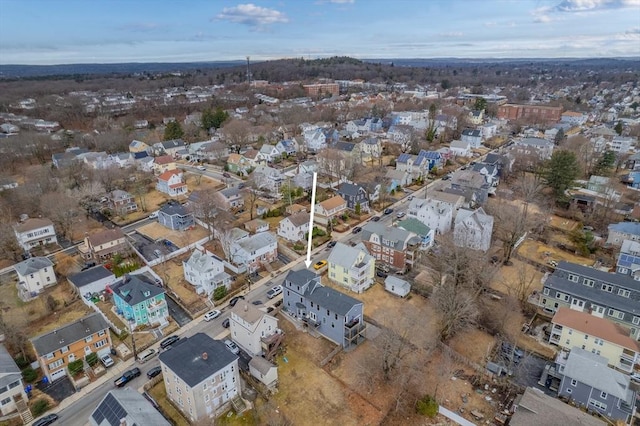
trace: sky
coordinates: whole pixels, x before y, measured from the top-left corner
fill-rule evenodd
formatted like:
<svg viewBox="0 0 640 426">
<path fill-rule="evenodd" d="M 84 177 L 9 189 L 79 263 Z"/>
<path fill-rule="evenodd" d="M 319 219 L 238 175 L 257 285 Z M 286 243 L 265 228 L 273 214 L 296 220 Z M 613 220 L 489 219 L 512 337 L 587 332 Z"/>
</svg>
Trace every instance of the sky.
<svg viewBox="0 0 640 426">
<path fill-rule="evenodd" d="M 640 0 L 292 0 L 239 2 L 230 0 L 0 0 L 0 64 L 26 64 L 43 65 L 77 63 L 178 62 L 244 60 L 248 56 L 255 61 L 294 57 L 315 58 L 333 56 L 349 56 L 361 59 L 458 57 L 465 58 L 617 57 L 640 56 Z"/>
</svg>

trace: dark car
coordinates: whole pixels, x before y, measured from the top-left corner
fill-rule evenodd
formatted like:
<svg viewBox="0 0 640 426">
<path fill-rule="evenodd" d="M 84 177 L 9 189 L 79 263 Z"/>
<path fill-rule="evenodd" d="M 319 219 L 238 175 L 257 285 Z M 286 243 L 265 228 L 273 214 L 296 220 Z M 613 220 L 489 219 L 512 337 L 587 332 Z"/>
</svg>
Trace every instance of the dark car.
<svg viewBox="0 0 640 426">
<path fill-rule="evenodd" d="M 231 177 L 229 173 L 228 172 L 224 172 L 222 175 L 227 178 L 230 178 Z"/>
<path fill-rule="evenodd" d="M 53 423 L 58 420 L 58 415 L 56 414 L 50 414 L 45 416 L 33 423 L 33 426 L 45 426 L 49 425 Z"/>
<path fill-rule="evenodd" d="M 450 180 L 451 178 L 451 176 L 449 175 L 444 175 L 446 176 L 442 177 L 442 180 L 447 181 L 445 180 Z"/>
<path fill-rule="evenodd" d="M 139 376 L 140 376 L 141 372 L 139 368 L 136 367 L 132 369 L 124 372 L 122 376 L 114 381 L 114 385 L 118 387 L 122 387 L 127 383 Z"/>
<path fill-rule="evenodd" d="M 382 278 L 386 278 L 388 275 L 385 271 L 377 270 L 376 273 L 377 276 Z"/>
<path fill-rule="evenodd" d="M 179 337 L 175 335 L 172 335 L 163 340 L 160 344 L 161 349 L 165 349 L 169 347 L 174 343 L 179 340 Z"/>
<path fill-rule="evenodd" d="M 225 318 L 227 319 L 223 320 L 222 325 L 224 328 L 229 328 L 230 326 L 230 322 L 229 318 Z"/>
<path fill-rule="evenodd" d="M 260 300 L 256 300 L 252 302 L 252 304 L 258 306 L 256 305 L 260 305 L 264 303 Z"/>
<path fill-rule="evenodd" d="M 154 378 L 162 372 L 162 368 L 159 366 L 158 366 L 151 369 L 147 372 L 147 377 L 150 379 Z"/>
<path fill-rule="evenodd" d="M 373 216 L 375 217 L 371 218 L 371 221 L 376 222 L 377 222 L 381 219 L 380 216 Z"/>
<path fill-rule="evenodd" d="M 237 296 L 230 299 L 229 304 L 229 305 L 233 307 L 234 306 L 242 299 L 243 300 L 246 298 L 243 296 Z"/>
<path fill-rule="evenodd" d="M 327 248 L 332 248 L 338 243 L 335 241 L 331 241 L 327 244 Z"/>
<path fill-rule="evenodd" d="M 394 210 L 390 208 L 386 208 L 384 211 L 384 214 L 387 215 L 391 214 L 393 211 Z"/>
<path fill-rule="evenodd" d="M 356 234 L 362 231 L 362 228 L 360 227 L 354 227 L 352 231 L 353 234 Z"/>
</svg>

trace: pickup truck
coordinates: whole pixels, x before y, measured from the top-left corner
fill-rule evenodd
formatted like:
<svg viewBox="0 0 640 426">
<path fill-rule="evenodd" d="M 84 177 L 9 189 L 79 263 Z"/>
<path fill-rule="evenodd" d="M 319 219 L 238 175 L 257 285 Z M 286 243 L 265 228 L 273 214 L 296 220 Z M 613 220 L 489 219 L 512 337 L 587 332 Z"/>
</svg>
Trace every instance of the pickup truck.
<svg viewBox="0 0 640 426">
<path fill-rule="evenodd" d="M 141 372 L 139 368 L 138 369 L 137 367 L 130 370 L 124 372 L 124 374 L 119 378 L 114 381 L 114 385 L 117 387 L 122 387 L 127 383 L 137 377 L 140 376 Z"/>
</svg>

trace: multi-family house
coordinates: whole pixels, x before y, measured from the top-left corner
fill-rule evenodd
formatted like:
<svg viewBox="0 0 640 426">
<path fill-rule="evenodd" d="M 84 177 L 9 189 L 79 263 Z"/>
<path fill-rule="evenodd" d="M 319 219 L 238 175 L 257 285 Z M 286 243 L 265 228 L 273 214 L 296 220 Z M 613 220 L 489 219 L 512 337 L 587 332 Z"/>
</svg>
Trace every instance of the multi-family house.
<svg viewBox="0 0 640 426">
<path fill-rule="evenodd" d="M 129 145 L 129 150 L 131 153 L 148 152 L 150 148 L 150 146 L 144 142 L 136 140 L 133 140 Z"/>
<path fill-rule="evenodd" d="M 284 218 L 280 221 L 278 226 L 277 235 L 289 241 L 294 242 L 303 241 L 309 229 L 310 214 L 305 211 L 301 211 Z"/>
<path fill-rule="evenodd" d="M 110 288 L 113 295 L 113 301 L 117 311 L 131 324 L 132 328 L 139 326 L 147 325 L 166 324 L 169 314 L 168 307 L 165 296 L 165 292 L 162 287 L 146 281 L 145 277 L 141 275 L 125 275 L 122 279 L 111 286 Z"/>
<path fill-rule="evenodd" d="M 260 189 L 267 191 L 273 195 L 280 196 L 280 189 L 284 182 L 285 181 L 284 176 L 280 170 L 268 166 L 260 165 L 253 171 L 252 176 L 256 186 Z"/>
<path fill-rule="evenodd" d="M 412 180 L 422 176 L 426 176 L 429 170 L 427 161 L 425 157 L 421 157 L 416 155 L 412 155 L 407 153 L 402 153 L 396 160 L 396 171 L 407 172 L 412 176 Z"/>
<path fill-rule="evenodd" d="M 564 111 L 561 116 L 561 123 L 566 123 L 573 126 L 579 126 L 585 123 L 588 119 L 588 115 L 584 113 L 572 111 Z"/>
<path fill-rule="evenodd" d="M 435 235 L 435 230 L 429 227 L 417 219 L 411 217 L 407 217 L 397 223 L 397 227 L 405 230 L 416 235 L 420 238 L 420 247 L 422 250 L 426 250 L 432 247 L 434 243 Z"/>
<path fill-rule="evenodd" d="M 291 156 L 297 153 L 299 149 L 297 141 L 294 139 L 285 139 L 279 141 L 275 146 L 280 156 Z"/>
<path fill-rule="evenodd" d="M 337 195 L 317 204 L 316 203 L 314 214 L 314 222 L 326 226 L 328 225 L 329 221 L 345 213 L 347 209 L 347 203 L 341 196 Z"/>
<path fill-rule="evenodd" d="M 481 133 L 482 133 L 482 137 L 485 141 L 491 138 L 497 134 L 497 124 L 493 123 L 486 123 L 480 127 Z"/>
<path fill-rule="evenodd" d="M 626 160 L 626 169 L 632 171 L 640 171 L 640 152 L 633 154 Z"/>
<path fill-rule="evenodd" d="M 311 130 L 305 131 L 303 134 L 304 141 L 307 151 L 312 152 L 318 152 L 327 147 L 326 135 L 320 128 L 316 128 Z"/>
<path fill-rule="evenodd" d="M 625 240 L 634 241 L 640 241 L 640 223 L 634 222 L 628 222 L 624 221 L 624 222 L 615 223 L 608 226 L 608 235 L 606 243 L 613 246 L 621 246 Z"/>
<path fill-rule="evenodd" d="M 53 223 L 51 220 L 44 218 L 28 218 L 13 227 L 18 243 L 22 248 L 23 250 L 28 251 L 36 247 L 58 243 Z"/>
<path fill-rule="evenodd" d="M 125 426 L 142 425 L 169 426 L 171 425 L 163 416 L 152 404 L 149 400 L 136 390 L 131 387 L 127 387 L 123 389 L 115 389 L 108 392 L 94 410 L 89 417 L 88 426 Z"/>
<path fill-rule="evenodd" d="M 364 341 L 366 328 L 363 315 L 363 302 L 349 296 L 330 287 L 324 287 L 320 282 L 320 277 L 309 270 L 289 271 L 283 283 L 283 307 L 291 316 L 301 321 L 334 343 L 346 349 L 350 349 Z"/>
<path fill-rule="evenodd" d="M 461 135 L 461 140 L 470 144 L 471 149 L 480 148 L 482 143 L 482 131 L 478 129 L 464 129 Z"/>
<path fill-rule="evenodd" d="M 391 169 L 387 169 L 385 174 L 388 184 L 385 188 L 380 188 L 387 192 L 391 192 L 393 190 L 407 186 L 411 184 L 413 180 L 413 176 L 409 172 L 405 171 Z M 374 200 L 370 198 L 371 201 L 376 201 Z"/>
<path fill-rule="evenodd" d="M 628 275 L 639 281 L 640 279 L 640 241 L 624 240 L 620 249 L 617 260 L 616 268 L 616 272 L 620 274 Z"/>
<path fill-rule="evenodd" d="M 229 172 L 236 173 L 246 174 L 247 170 L 251 167 L 248 161 L 243 155 L 235 153 L 230 153 L 227 159 L 227 168 Z"/>
<path fill-rule="evenodd" d="M 457 173 L 451 181 L 451 186 L 450 188 L 454 193 L 465 196 L 465 201 L 469 206 L 482 205 L 487 201 L 489 194 L 495 192 L 495 187 L 490 183 L 488 183 L 486 178 L 479 172 L 472 170 L 464 170 L 463 172 Z"/>
<path fill-rule="evenodd" d="M 107 194 L 107 198 L 108 208 L 112 210 L 116 215 L 124 216 L 132 212 L 137 211 L 138 207 L 134 197 L 126 191 L 120 190 L 115 190 Z"/>
<path fill-rule="evenodd" d="M 100 355 L 111 352 L 112 343 L 108 326 L 101 313 L 93 313 L 76 321 L 62 325 L 51 331 L 31 339 L 32 344 L 39 364 L 44 376 L 51 382 L 61 378 L 67 375 L 67 367 L 70 362 L 83 358 L 92 353 Z"/>
<path fill-rule="evenodd" d="M 471 157 L 473 154 L 471 150 L 471 143 L 460 140 L 453 140 L 450 144 L 450 149 L 453 155 L 457 156 L 466 157 Z"/>
<path fill-rule="evenodd" d="M 622 373 L 608 367 L 606 358 L 586 350 L 574 346 L 567 357 L 563 352 L 556 360 L 557 370 L 562 377 L 558 391 L 558 395 L 569 400 L 574 404 L 596 412 L 614 421 L 620 420 L 629 425 L 635 411 L 636 392 L 630 387 L 630 378 Z"/>
<path fill-rule="evenodd" d="M 368 162 L 373 161 L 381 157 L 382 153 L 382 145 L 380 139 L 374 137 L 364 139 L 360 144 L 360 150 L 363 157 L 363 162 Z"/>
<path fill-rule="evenodd" d="M 55 285 L 57 281 L 54 269 L 53 264 L 47 257 L 32 257 L 14 265 L 18 280 L 18 293 L 22 300 L 28 300 L 37 296 L 47 287 Z"/>
<path fill-rule="evenodd" d="M 386 225 L 379 222 L 371 222 L 363 227 L 361 234 L 363 243 L 369 252 L 375 259 L 377 264 L 387 269 L 403 272 L 412 267 L 416 260 L 421 244 L 421 239 L 416 235 L 404 229 Z"/>
<path fill-rule="evenodd" d="M 195 287 L 196 293 L 201 294 L 206 294 L 209 298 L 217 288 L 222 287 L 229 289 L 232 281 L 232 277 L 224 271 L 224 261 L 204 248 L 197 245 L 189 259 L 183 262 L 183 272 L 185 280 Z"/>
<path fill-rule="evenodd" d="M 517 139 L 511 149 L 517 156 L 534 156 L 543 161 L 551 158 L 554 148 L 554 142 L 545 139 L 532 137 Z"/>
<path fill-rule="evenodd" d="M 483 163 L 497 167 L 499 176 L 504 172 L 510 172 L 514 161 L 508 154 L 500 154 L 490 153 L 485 156 Z"/>
<path fill-rule="evenodd" d="M 244 198 L 241 189 L 235 187 L 227 188 L 217 192 L 214 195 L 216 201 L 220 207 L 224 210 L 228 211 L 232 209 L 239 208 L 244 206 Z"/>
<path fill-rule="evenodd" d="M 159 175 L 171 170 L 176 170 L 177 168 L 176 163 L 174 158 L 168 155 L 163 155 L 155 157 L 152 165 L 154 173 L 157 175 Z"/>
<path fill-rule="evenodd" d="M 11 356 L 6 349 L 4 345 L 0 343 L 0 415 L 5 416 L 13 412 L 25 410 L 28 399 L 22 377 L 22 373 Z"/>
<path fill-rule="evenodd" d="M 243 350 L 253 357 L 265 356 L 273 353 L 274 349 L 273 344 L 278 342 L 280 336 L 281 338 L 281 331 L 278 327 L 278 319 L 271 315 L 260 310 L 250 303 L 242 300 L 231 309 L 230 322 L 230 337 Z"/>
<path fill-rule="evenodd" d="M 185 142 L 181 139 L 176 139 L 172 140 L 164 141 L 153 144 L 152 148 L 156 155 L 167 155 L 172 157 L 176 157 L 177 153 L 187 148 Z"/>
<path fill-rule="evenodd" d="M 636 368 L 640 370 L 640 343 L 630 337 L 628 331 L 619 325 L 607 319 L 595 317 L 587 312 L 578 311 L 567 307 L 559 307 L 551 321 L 552 326 L 550 332 L 549 343 L 556 345 L 568 352 L 575 346 L 602 356 L 608 360 L 608 365 L 626 373 L 632 373 Z"/>
<path fill-rule="evenodd" d="M 192 212 L 191 212 L 183 205 L 175 201 L 171 200 L 164 204 L 158 211 L 158 222 L 162 225 L 173 230 L 185 230 L 195 225 L 195 220 Z"/>
<path fill-rule="evenodd" d="M 362 293 L 374 283 L 375 273 L 375 259 L 368 253 L 367 249 L 360 244 L 354 247 L 338 242 L 332 250 L 327 259 L 328 263 L 328 276 L 331 281 L 347 289 L 356 293 Z"/>
<path fill-rule="evenodd" d="M 125 235 L 119 227 L 111 229 L 107 229 L 85 236 L 83 243 L 78 246 L 78 250 L 83 258 L 87 260 L 93 259 L 102 261 L 110 258 L 116 254 L 123 254 L 129 250 L 129 246 Z"/>
<path fill-rule="evenodd" d="M 431 199 L 426 199 L 414 198 L 410 203 L 407 212 L 407 216 L 418 220 L 439 234 L 444 234 L 450 231 L 453 218 L 454 209 L 452 205 L 443 201 Z"/>
<path fill-rule="evenodd" d="M 266 143 L 261 146 L 260 151 L 259 151 L 262 157 L 266 162 L 271 163 L 275 161 L 281 157 L 280 151 L 274 145 L 266 144 Z"/>
<path fill-rule="evenodd" d="M 231 260 L 234 264 L 246 266 L 249 272 L 255 272 L 265 263 L 269 264 L 277 259 L 277 239 L 271 232 L 264 232 L 240 239 L 231 244 L 230 253 Z"/>
<path fill-rule="evenodd" d="M 476 250 L 487 251 L 490 247 L 494 221 L 493 216 L 486 214 L 482 208 L 474 210 L 460 209 L 457 214 L 454 223 L 454 242 L 457 246 L 470 248 Z"/>
<path fill-rule="evenodd" d="M 231 400 L 239 395 L 241 386 L 237 356 L 229 351 L 222 341 L 215 340 L 203 333 L 197 333 L 169 350 L 161 352 L 159 359 L 163 374 L 163 379 L 168 399 L 192 422 L 212 420 L 231 406 Z"/>
<path fill-rule="evenodd" d="M 364 213 L 369 211 L 369 203 L 367 191 L 361 185 L 345 182 L 340 184 L 337 190 L 337 194 L 345 200 L 347 204 L 347 208 L 352 211 L 356 211 L 359 205 L 359 211 Z"/>
<path fill-rule="evenodd" d="M 471 110 L 468 115 L 468 119 L 470 123 L 477 126 L 482 124 L 484 117 L 484 110 Z"/>
<path fill-rule="evenodd" d="M 619 154 L 625 154 L 631 152 L 635 149 L 635 145 L 637 144 L 637 139 L 631 137 L 615 136 L 611 141 L 611 142 L 607 144 L 608 149 Z"/>
<path fill-rule="evenodd" d="M 560 261 L 554 272 L 544 280 L 542 293 L 537 301 L 532 302 L 543 308 L 545 312 L 554 313 L 562 306 L 589 313 L 597 317 L 611 320 L 629 329 L 629 335 L 636 340 L 640 340 L 640 282 L 629 276 L 601 271 L 596 269 L 563 261 Z"/>
<path fill-rule="evenodd" d="M 98 265 L 75 274 L 69 276 L 68 279 L 79 295 L 88 299 L 103 292 L 107 287 L 118 281 L 114 273 L 102 265 Z"/>
<path fill-rule="evenodd" d="M 181 171 L 174 169 L 175 170 L 170 170 L 163 173 L 158 176 L 157 179 L 156 189 L 160 192 L 164 193 L 172 197 L 176 197 L 187 193 L 187 184 L 183 180 L 183 175 Z"/>
</svg>

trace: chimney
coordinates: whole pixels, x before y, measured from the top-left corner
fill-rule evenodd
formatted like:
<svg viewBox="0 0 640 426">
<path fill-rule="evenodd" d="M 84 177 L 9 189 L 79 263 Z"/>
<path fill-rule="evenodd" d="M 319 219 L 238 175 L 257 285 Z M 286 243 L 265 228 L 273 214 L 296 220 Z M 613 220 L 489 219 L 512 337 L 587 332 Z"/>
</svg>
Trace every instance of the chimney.
<svg viewBox="0 0 640 426">
<path fill-rule="evenodd" d="M 203 352 L 201 357 L 202 357 L 203 360 L 207 360 L 208 359 L 208 355 L 207 352 Z"/>
<path fill-rule="evenodd" d="M 128 426 L 128 422 L 126 418 L 121 418 L 119 422 L 119 425 L 122 426 Z"/>
</svg>

